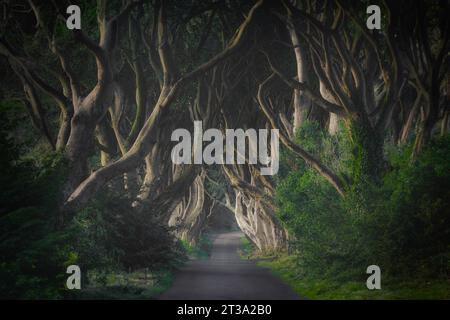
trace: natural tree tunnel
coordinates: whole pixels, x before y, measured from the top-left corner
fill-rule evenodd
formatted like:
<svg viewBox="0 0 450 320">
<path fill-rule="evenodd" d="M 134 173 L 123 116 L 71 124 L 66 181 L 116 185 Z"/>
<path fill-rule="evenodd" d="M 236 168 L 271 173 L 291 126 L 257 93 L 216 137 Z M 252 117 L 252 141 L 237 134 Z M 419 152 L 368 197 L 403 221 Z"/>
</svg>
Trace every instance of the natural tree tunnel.
<svg viewBox="0 0 450 320">
<path fill-rule="evenodd" d="M 5 262 L 0 269 L 6 292 L 21 297 L 34 294 L 12 274 L 26 273 L 23 281 L 49 283 L 49 298 L 64 296 L 54 274 L 69 262 L 99 275 L 101 270 L 115 269 L 130 271 L 151 268 L 152 273 L 177 264 L 190 248 L 198 245 L 209 230 L 241 230 L 252 244 L 255 255 L 276 257 L 293 269 L 292 279 L 343 274 L 342 278 L 359 281 L 367 266 L 378 262 L 393 279 L 404 279 L 407 274 L 421 269 L 425 280 L 448 276 L 449 124 L 449 7 L 446 1 L 419 1 L 417 7 L 406 1 L 375 1 L 382 10 L 380 30 L 367 27 L 367 2 L 342 0 L 224 1 L 114 1 L 98 0 L 95 5 L 80 1 L 81 29 L 68 29 L 67 2 L 23 0 L 1 3 L 0 43 L 1 181 L 3 193 L 0 214 L 2 239 L 1 252 Z M 29 275 L 27 263 L 36 266 Z"/>
</svg>

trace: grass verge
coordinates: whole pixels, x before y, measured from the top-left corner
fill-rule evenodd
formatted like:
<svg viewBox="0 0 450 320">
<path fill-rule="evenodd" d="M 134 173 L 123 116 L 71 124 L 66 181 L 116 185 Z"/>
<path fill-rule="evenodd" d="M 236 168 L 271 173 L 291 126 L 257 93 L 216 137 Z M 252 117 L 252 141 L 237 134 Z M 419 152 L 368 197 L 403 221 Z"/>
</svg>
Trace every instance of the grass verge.
<svg viewBox="0 0 450 320">
<path fill-rule="evenodd" d="M 172 272 L 167 270 L 149 274 L 142 270 L 130 273 L 111 273 L 103 277 L 101 281 L 94 280 L 88 285 L 80 290 L 73 290 L 68 293 L 68 299 L 83 300 L 142 300 L 155 299 L 161 293 L 168 289 L 172 283 L 173 279 Z"/>
<path fill-rule="evenodd" d="M 112 300 L 131 300 L 154 299 L 169 288 L 173 281 L 172 268 L 162 271 L 149 273 L 144 270 L 128 273 L 116 273 L 112 272 L 107 274 L 101 273 L 94 273 L 89 275 L 90 284 L 81 290 L 75 290 L 68 293 L 68 299 L 78 299 L 101 300 L 105 299 Z M 182 240 L 181 243 L 190 259 L 208 259 L 211 251 L 212 243 L 211 236 L 206 234 L 201 236 L 196 245 L 191 245 Z"/>
<path fill-rule="evenodd" d="M 255 252 L 255 247 L 253 243 L 246 237 L 245 236 L 241 238 L 241 246 L 239 250 L 239 255 L 242 257 L 240 258 L 248 259 L 252 258 Z"/>
<path fill-rule="evenodd" d="M 185 241 L 181 241 L 182 244 L 187 254 L 190 259 L 198 259 L 205 260 L 209 258 L 212 246 L 212 236 L 207 234 L 202 234 L 204 235 L 201 235 L 196 245 L 192 245 Z"/>
<path fill-rule="evenodd" d="M 357 300 L 378 299 L 450 299 L 450 280 L 433 281 L 417 279 L 406 281 L 402 281 L 394 279 L 386 279 L 382 278 L 381 286 L 382 290 L 368 290 L 364 281 L 359 282 L 351 281 L 345 282 L 332 279 L 320 279 L 303 277 L 299 276 L 299 272 L 295 262 L 295 256 L 290 256 L 284 255 L 269 261 L 264 261 L 258 262 L 258 265 L 270 268 L 274 274 L 278 276 L 289 285 L 301 296 L 311 299 Z"/>
</svg>

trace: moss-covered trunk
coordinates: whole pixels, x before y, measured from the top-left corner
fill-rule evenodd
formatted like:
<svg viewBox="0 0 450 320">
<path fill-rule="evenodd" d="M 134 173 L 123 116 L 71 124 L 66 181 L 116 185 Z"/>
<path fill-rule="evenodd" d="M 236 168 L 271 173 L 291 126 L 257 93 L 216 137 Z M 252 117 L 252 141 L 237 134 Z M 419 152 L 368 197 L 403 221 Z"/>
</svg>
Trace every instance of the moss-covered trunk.
<svg viewBox="0 0 450 320">
<path fill-rule="evenodd" d="M 353 181 L 353 185 L 358 185 L 362 183 L 376 183 L 379 181 L 383 167 L 383 150 L 381 137 L 375 129 L 371 125 L 366 115 L 356 115 L 346 121 L 347 128 L 351 145 L 351 149 L 352 155 L 350 168 L 351 168 L 350 174 Z"/>
</svg>

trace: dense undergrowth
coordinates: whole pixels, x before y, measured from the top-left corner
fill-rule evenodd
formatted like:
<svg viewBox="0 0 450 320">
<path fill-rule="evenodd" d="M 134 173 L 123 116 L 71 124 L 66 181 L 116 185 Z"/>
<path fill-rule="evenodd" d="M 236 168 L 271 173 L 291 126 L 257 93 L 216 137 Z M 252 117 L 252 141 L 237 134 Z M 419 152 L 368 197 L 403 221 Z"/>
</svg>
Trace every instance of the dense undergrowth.
<svg viewBox="0 0 450 320">
<path fill-rule="evenodd" d="M 385 142 L 383 170 L 379 181 L 367 179 L 349 185 L 346 196 L 342 197 L 320 176 L 288 152 L 284 152 L 277 189 L 278 216 L 293 237 L 290 243 L 291 256 L 277 257 L 274 261 L 265 263 L 273 268 L 296 287 L 299 293 L 311 298 L 420 298 L 425 297 L 448 298 L 450 267 L 450 145 L 450 136 L 433 140 L 417 158 L 412 159 L 410 146 L 400 147 Z M 298 133 L 297 142 L 312 153 L 318 155 L 331 167 L 351 181 L 354 163 L 351 144 L 343 127 L 339 135 L 332 137 L 313 123 L 306 123 Z M 380 266 L 385 287 L 378 292 L 369 292 L 365 286 L 367 266 L 374 264 Z"/>
<path fill-rule="evenodd" d="M 183 247 L 185 251 L 189 258 L 194 259 L 200 259 L 204 260 L 209 258 L 212 247 L 213 241 L 212 242 L 213 236 L 212 234 L 203 233 L 200 236 L 196 244 L 190 244 L 186 241 L 180 240 Z"/>
<path fill-rule="evenodd" d="M 301 271 L 298 266 L 298 257 L 294 255 L 281 255 L 260 261 L 258 265 L 269 268 L 285 282 L 289 284 L 300 296 L 310 299 L 333 299 L 337 300 L 348 299 L 352 300 L 365 299 L 450 299 L 450 281 L 447 279 L 431 279 L 415 278 L 414 274 L 410 279 L 390 277 L 382 277 L 381 284 L 381 290 L 368 290 L 365 281 L 348 278 L 341 278 L 336 273 L 336 277 L 330 276 L 323 277 L 317 276 L 310 276 Z"/>
<path fill-rule="evenodd" d="M 62 230 L 55 228 L 60 192 L 66 176 L 66 163 L 61 155 L 39 149 L 39 145 L 25 152 L 10 133 L 12 123 L 2 122 L 0 138 L 0 183 L 2 192 L 0 196 L 0 298 L 15 299 L 56 299 L 65 298 L 72 299 L 95 298 L 151 298 L 169 286 L 171 281 L 171 271 L 186 259 L 186 254 L 181 243 L 172 236 L 167 227 L 163 226 L 147 215 L 131 210 L 131 199 L 127 199 L 122 193 L 112 191 L 101 193 L 85 208 L 77 213 L 72 222 Z M 69 290 L 65 287 L 67 276 L 66 267 L 73 264 L 79 265 L 82 273 L 82 290 Z"/>
</svg>

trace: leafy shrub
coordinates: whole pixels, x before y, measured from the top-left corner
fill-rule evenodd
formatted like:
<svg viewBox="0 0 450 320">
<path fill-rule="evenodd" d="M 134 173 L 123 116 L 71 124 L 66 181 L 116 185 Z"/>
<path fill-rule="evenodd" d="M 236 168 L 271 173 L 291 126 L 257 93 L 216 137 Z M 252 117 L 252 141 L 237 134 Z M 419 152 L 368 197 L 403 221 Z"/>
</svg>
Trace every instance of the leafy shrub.
<svg viewBox="0 0 450 320">
<path fill-rule="evenodd" d="M 340 197 L 327 181 L 314 171 L 302 164 L 289 152 L 284 151 L 282 155 L 282 165 L 286 170 L 282 172 L 277 187 L 277 202 L 279 209 L 279 217 L 293 236 L 293 244 L 296 249 L 299 270 L 314 276 L 336 276 L 348 278 L 363 278 L 368 265 L 379 264 L 385 274 L 401 277 L 411 275 L 436 278 L 448 276 L 449 269 L 450 209 L 450 138 L 446 137 L 431 143 L 416 160 L 412 162 L 410 148 L 389 147 L 387 157 L 390 167 L 379 184 L 365 182 L 364 186 L 349 188 L 345 197 Z M 351 165 L 353 161 L 341 161 L 350 157 L 349 144 L 344 133 L 334 138 L 329 136 L 314 124 L 308 124 L 297 134 L 298 143 L 313 153 L 320 156 L 328 165 L 348 174 L 353 171 L 345 165 Z M 288 168 L 295 168 L 290 173 Z"/>
<path fill-rule="evenodd" d="M 55 231 L 54 224 L 56 214 L 57 190 L 60 185 L 64 164 L 60 157 L 56 156 L 45 159 L 46 170 L 36 172 L 26 163 L 11 164 L 2 181 L 2 190 L 8 190 L 17 196 L 8 200 L 0 218 L 0 255 L 2 259 L 0 266 L 0 290 L 2 298 L 24 298 L 28 299 L 37 298 L 58 298 L 62 295 L 65 273 L 65 267 L 73 262 L 74 254 L 69 244 L 73 236 L 72 230 Z M 23 179 L 10 184 L 11 179 L 19 176 Z"/>
<path fill-rule="evenodd" d="M 79 247 L 84 248 L 82 256 L 86 257 L 91 256 L 91 262 L 87 262 L 87 266 L 97 264 L 99 260 L 95 254 L 89 253 L 89 242 L 96 238 L 96 242 L 101 248 L 106 264 L 113 264 L 107 260 L 115 261 L 115 266 L 127 271 L 132 271 L 142 268 L 149 268 L 152 272 L 167 267 L 183 258 L 184 252 L 181 245 L 170 232 L 169 228 L 163 225 L 152 216 L 143 211 L 134 210 L 131 206 L 131 199 L 111 192 L 106 196 L 98 199 L 80 213 L 76 223 L 80 229 L 79 234 Z"/>
<path fill-rule="evenodd" d="M 65 284 L 67 265 L 78 264 L 83 271 L 94 270 L 105 275 L 112 270 L 121 270 L 128 271 L 146 267 L 149 271 L 160 270 L 180 261 L 184 256 L 184 250 L 171 235 L 169 230 L 149 216 L 131 209 L 130 200 L 118 194 L 100 195 L 85 209 L 78 213 L 72 223 L 63 230 L 56 231 L 55 222 L 61 195 L 60 191 L 67 175 L 67 166 L 62 155 L 49 152 L 36 154 L 32 156 L 20 155 L 17 144 L 6 134 L 0 134 L 0 184 L 2 192 L 0 196 L 0 257 L 0 298 L 37 299 L 56 299 L 68 296 Z M 88 277 L 83 276 L 82 281 L 89 281 Z M 2 129 L 9 129 L 6 124 Z"/>
</svg>

